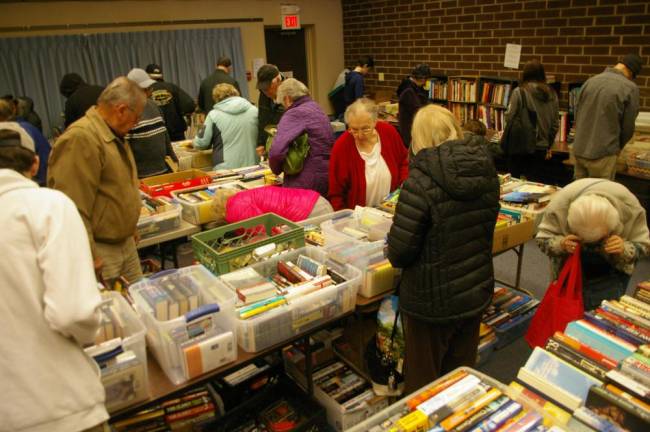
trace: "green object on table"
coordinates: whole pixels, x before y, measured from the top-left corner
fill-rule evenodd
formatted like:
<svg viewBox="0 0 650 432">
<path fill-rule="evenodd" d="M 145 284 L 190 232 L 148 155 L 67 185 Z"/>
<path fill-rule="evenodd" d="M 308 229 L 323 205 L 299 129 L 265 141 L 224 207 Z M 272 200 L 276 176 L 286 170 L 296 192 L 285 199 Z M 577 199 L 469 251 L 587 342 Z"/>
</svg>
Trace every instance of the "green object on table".
<svg viewBox="0 0 650 432">
<path fill-rule="evenodd" d="M 290 144 L 286 157 L 283 164 L 283 172 L 287 175 L 294 175 L 300 173 L 304 166 L 304 162 L 310 150 L 307 133 L 303 133 Z M 277 132 L 277 128 L 270 125 L 264 128 L 268 135 L 266 143 L 266 152 L 269 153 L 275 136 Z"/>
</svg>

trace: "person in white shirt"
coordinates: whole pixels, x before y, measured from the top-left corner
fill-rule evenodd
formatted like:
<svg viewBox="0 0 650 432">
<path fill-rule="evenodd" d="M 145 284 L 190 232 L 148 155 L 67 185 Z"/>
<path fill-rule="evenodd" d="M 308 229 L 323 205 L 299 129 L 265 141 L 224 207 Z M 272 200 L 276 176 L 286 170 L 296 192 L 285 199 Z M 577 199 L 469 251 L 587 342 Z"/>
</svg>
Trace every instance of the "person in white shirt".
<svg viewBox="0 0 650 432">
<path fill-rule="evenodd" d="M 0 225 L 3 231 L 4 257 L 0 261 L 0 339 L 3 343 L 0 358 L 0 392 L 4 401 L 0 406 L 0 431 L 43 432 L 72 432 L 105 429 L 108 415 L 104 405 L 105 396 L 97 364 L 84 353 L 81 344 L 92 344 L 99 325 L 101 297 L 97 286 L 86 230 L 73 202 L 61 192 L 40 187 L 30 180 L 40 165 L 32 142 L 21 139 L 19 132 L 9 123 L 0 124 Z"/>
</svg>

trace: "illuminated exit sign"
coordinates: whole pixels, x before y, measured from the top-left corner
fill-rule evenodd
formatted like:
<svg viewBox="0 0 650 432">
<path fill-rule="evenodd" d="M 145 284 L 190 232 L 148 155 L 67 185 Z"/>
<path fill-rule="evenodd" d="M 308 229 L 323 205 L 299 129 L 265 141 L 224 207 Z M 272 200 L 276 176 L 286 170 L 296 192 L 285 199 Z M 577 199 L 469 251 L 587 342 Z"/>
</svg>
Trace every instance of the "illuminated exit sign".
<svg viewBox="0 0 650 432">
<path fill-rule="evenodd" d="M 298 6 L 289 4 L 282 4 L 281 7 L 281 16 L 282 30 L 295 30 L 301 28 L 300 23 L 300 18 L 299 14 L 300 10 Z"/>
<path fill-rule="evenodd" d="M 282 28 L 284 30 L 291 30 L 300 29 L 300 22 L 299 15 L 285 15 L 284 17 L 283 15 Z"/>
</svg>

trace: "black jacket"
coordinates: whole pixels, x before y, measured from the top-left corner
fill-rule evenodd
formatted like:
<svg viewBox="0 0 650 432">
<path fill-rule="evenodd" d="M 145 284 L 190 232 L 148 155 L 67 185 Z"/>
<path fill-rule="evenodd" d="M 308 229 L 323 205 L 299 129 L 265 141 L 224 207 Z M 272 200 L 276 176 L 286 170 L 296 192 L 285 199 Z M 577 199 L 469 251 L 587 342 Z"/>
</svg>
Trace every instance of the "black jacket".
<svg viewBox="0 0 650 432">
<path fill-rule="evenodd" d="M 65 102 L 65 127 L 67 127 L 74 122 L 85 115 L 86 111 L 91 107 L 96 104 L 98 98 L 104 89 L 102 86 L 92 85 L 85 83 L 81 83 Z"/>
<path fill-rule="evenodd" d="M 172 83 L 161 81 L 157 81 L 152 87 L 152 93 L 151 98 L 161 110 L 166 126 L 167 130 L 172 141 L 179 141 L 184 139 L 184 132 L 188 128 L 183 116 L 193 112 L 195 108 L 194 102 L 190 96 L 178 86 Z"/>
<path fill-rule="evenodd" d="M 492 255 L 493 234 L 499 207 L 499 182 L 488 149 L 473 136 L 460 140 L 446 142 L 435 148 L 421 150 L 411 162 L 409 176 L 403 185 L 391 230 L 388 237 L 388 257 L 394 267 L 403 268 L 400 296 L 400 310 L 413 318 L 434 323 L 442 323 L 479 315 L 490 303 L 494 286 Z"/>
<path fill-rule="evenodd" d="M 264 129 L 268 125 L 277 125 L 284 113 L 284 109 L 283 105 L 275 103 L 275 102 L 261 91 L 259 92 L 258 107 L 258 146 L 264 146 L 266 143 L 268 135 Z"/>
<path fill-rule="evenodd" d="M 224 83 L 233 85 L 241 95 L 241 91 L 238 83 L 234 78 L 224 71 L 220 69 L 216 69 L 212 74 L 204 79 L 201 83 L 198 98 L 198 107 L 206 114 L 211 111 L 215 103 L 212 94 L 214 88 L 217 84 Z"/>
<path fill-rule="evenodd" d="M 399 128 L 401 136 L 405 146 L 409 148 L 411 141 L 411 129 L 414 117 L 417 112 L 420 108 L 428 103 L 428 93 L 424 88 L 419 86 L 408 77 L 402 81 L 397 91 L 399 99 Z"/>
</svg>

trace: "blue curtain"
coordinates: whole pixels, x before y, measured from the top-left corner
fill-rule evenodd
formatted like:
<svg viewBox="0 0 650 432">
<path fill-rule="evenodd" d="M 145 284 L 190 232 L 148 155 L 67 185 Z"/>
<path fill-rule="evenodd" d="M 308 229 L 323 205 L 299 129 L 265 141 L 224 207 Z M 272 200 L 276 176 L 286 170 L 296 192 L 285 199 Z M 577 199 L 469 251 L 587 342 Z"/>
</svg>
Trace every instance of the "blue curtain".
<svg viewBox="0 0 650 432">
<path fill-rule="evenodd" d="M 239 82 L 243 97 L 248 97 L 242 41 L 239 27 L 220 29 L 200 29 L 92 34 L 82 35 L 13 38 L 0 38 L 0 95 L 29 96 L 34 100 L 35 111 L 42 117 L 44 134 L 49 135 L 52 127 L 63 126 L 62 116 L 65 100 L 58 90 L 60 80 L 67 72 L 78 72 L 88 83 L 106 85 L 117 76 L 125 75 L 134 67 L 144 68 L 152 62 L 162 67 L 165 80 L 178 85 L 196 100 L 201 80 L 214 71 L 218 57 L 225 55 L 232 59 L 234 78 Z"/>
</svg>

